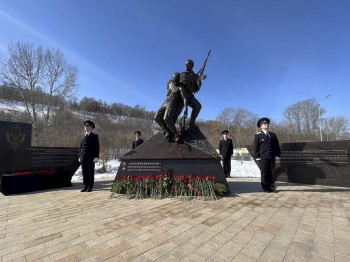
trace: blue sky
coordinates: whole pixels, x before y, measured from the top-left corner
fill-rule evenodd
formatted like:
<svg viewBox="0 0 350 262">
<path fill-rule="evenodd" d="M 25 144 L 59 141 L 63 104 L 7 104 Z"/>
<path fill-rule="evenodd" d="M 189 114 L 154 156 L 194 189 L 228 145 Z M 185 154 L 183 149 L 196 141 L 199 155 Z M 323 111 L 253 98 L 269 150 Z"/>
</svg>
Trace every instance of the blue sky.
<svg viewBox="0 0 350 262">
<path fill-rule="evenodd" d="M 279 122 L 287 106 L 308 98 L 316 98 L 326 110 L 325 117 L 340 116 L 350 117 L 348 105 L 350 98 L 350 1 L 314 0 L 277 0 L 201 1 L 127 0 L 0 0 L 0 51 L 6 52 L 9 42 L 22 41 L 46 48 L 61 48 L 68 62 L 77 66 L 79 70 L 79 97 L 87 96 L 106 101 L 123 103 L 131 106 L 140 105 L 155 111 L 161 106 L 166 94 L 166 83 L 174 72 L 184 71 L 186 58 L 195 60 L 195 72 L 199 70 L 209 50 L 213 50 L 206 69 L 207 78 L 196 97 L 203 105 L 199 118 L 205 120 L 214 119 L 225 107 L 244 108 L 260 116 L 267 116 Z M 330 98 L 322 99 L 330 94 Z"/>
</svg>

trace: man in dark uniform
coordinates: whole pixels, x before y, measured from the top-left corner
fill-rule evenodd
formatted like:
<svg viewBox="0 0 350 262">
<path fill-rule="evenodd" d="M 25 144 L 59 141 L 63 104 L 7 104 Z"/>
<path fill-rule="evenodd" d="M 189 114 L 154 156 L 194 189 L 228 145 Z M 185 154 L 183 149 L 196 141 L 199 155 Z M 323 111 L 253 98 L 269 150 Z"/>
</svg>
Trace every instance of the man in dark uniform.
<svg viewBox="0 0 350 262">
<path fill-rule="evenodd" d="M 231 167 L 231 157 L 233 153 L 233 144 L 232 139 L 228 138 L 228 135 L 229 131 L 227 130 L 223 130 L 222 133 L 223 139 L 220 140 L 219 147 L 219 154 L 221 155 L 222 159 L 225 177 L 230 177 Z"/>
<path fill-rule="evenodd" d="M 259 163 L 261 174 L 261 183 L 262 187 L 265 192 L 276 192 L 275 183 L 275 159 L 279 158 L 281 154 L 279 143 L 276 134 L 268 130 L 269 128 L 270 120 L 265 117 L 258 120 L 257 125 L 261 130 L 261 131 L 255 134 L 254 141 L 253 149 L 254 149 L 255 158 Z"/>
<path fill-rule="evenodd" d="M 95 129 L 95 124 L 90 120 L 85 120 L 84 123 L 85 132 L 81 139 L 80 145 L 79 158 L 79 162 L 81 162 L 83 177 L 83 188 L 80 192 L 91 192 L 93 187 L 94 181 L 94 176 L 95 164 L 99 159 L 99 140 L 97 134 L 92 133 L 92 129 Z"/>
<path fill-rule="evenodd" d="M 144 142 L 142 138 L 141 140 L 141 132 L 139 131 L 135 131 L 134 136 L 135 134 L 135 139 L 133 140 L 132 149 L 133 149 L 140 145 Z"/>
<path fill-rule="evenodd" d="M 200 90 L 201 84 L 201 80 L 203 80 L 207 77 L 205 75 L 199 76 L 193 71 L 194 63 L 192 60 L 188 59 L 186 62 L 186 71 L 181 73 L 180 83 L 181 89 L 184 95 L 184 102 L 185 108 L 184 115 L 187 116 L 188 110 L 189 105 L 192 109 L 189 125 L 190 128 L 198 128 L 198 126 L 194 123 L 202 107 L 199 101 L 195 98 L 194 94 Z"/>
<path fill-rule="evenodd" d="M 177 130 L 175 125 L 177 120 L 177 119 L 181 112 L 183 108 L 184 104 L 183 100 L 183 95 L 180 90 L 180 73 L 174 73 L 172 79 L 168 81 L 167 86 L 167 97 L 158 111 L 154 118 L 154 119 L 162 129 L 165 134 L 165 138 L 169 141 L 174 140 L 178 143 Z"/>
</svg>

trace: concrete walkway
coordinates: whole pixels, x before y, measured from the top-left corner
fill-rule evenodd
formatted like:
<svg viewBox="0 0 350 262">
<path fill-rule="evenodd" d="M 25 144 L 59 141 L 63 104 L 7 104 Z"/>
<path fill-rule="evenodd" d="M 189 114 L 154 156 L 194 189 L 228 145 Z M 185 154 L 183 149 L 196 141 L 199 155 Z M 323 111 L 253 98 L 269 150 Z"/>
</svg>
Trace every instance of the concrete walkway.
<svg viewBox="0 0 350 262">
<path fill-rule="evenodd" d="M 152 200 L 128 200 L 123 196 L 109 200 L 111 180 L 96 181 L 96 190 L 90 193 L 80 193 L 81 183 L 75 183 L 75 187 L 10 196 L 0 196 L 0 261 L 167 261 L 263 261 L 350 261 L 350 188 L 312 186 L 296 184 L 278 183 L 279 193 L 261 193 L 259 180 L 255 178 L 229 178 L 229 184 L 234 195 L 215 201 L 183 201 L 175 199 Z"/>
</svg>

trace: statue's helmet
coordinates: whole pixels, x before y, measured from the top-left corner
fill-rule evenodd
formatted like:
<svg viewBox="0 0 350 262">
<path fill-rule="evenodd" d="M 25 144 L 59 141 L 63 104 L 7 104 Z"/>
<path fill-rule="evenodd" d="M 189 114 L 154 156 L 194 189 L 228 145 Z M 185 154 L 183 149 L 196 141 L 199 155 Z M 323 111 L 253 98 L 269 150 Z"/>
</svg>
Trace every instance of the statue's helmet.
<svg viewBox="0 0 350 262">
<path fill-rule="evenodd" d="M 192 65 L 193 68 L 194 65 L 194 61 L 190 59 L 189 58 L 186 62 L 186 65 Z"/>
</svg>

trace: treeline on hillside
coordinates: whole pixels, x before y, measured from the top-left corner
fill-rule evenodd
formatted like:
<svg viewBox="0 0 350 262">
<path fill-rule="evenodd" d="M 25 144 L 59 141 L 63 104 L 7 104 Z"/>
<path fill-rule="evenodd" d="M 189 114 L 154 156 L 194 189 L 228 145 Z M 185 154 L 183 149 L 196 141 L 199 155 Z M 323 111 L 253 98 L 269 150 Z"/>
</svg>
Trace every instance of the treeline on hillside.
<svg viewBox="0 0 350 262">
<path fill-rule="evenodd" d="M 53 96 L 50 98 L 52 101 L 52 103 L 57 104 L 71 108 L 72 110 L 106 114 L 109 114 L 121 117 L 130 117 L 144 119 L 152 119 L 156 113 L 152 111 L 147 111 L 143 106 L 137 105 L 133 107 L 120 103 L 113 103 L 109 104 L 105 101 L 99 100 L 89 97 L 84 97 L 80 100 L 75 99 L 71 100 L 66 100 L 61 98 L 57 96 Z M 20 92 L 15 88 L 7 86 L 0 86 L 0 99 L 12 102 L 23 102 L 23 98 Z M 33 103 L 40 104 L 46 104 L 49 97 L 44 91 L 39 89 L 34 91 L 23 90 L 25 96 L 28 97 L 28 93 L 31 93 L 31 96 Z"/>
<path fill-rule="evenodd" d="M 80 101 L 76 102 L 76 101 L 71 104 L 71 108 L 78 111 L 82 111 L 93 112 L 98 113 L 109 114 L 121 117 L 130 117 L 144 119 L 153 119 L 155 112 L 151 111 L 147 111 L 143 106 L 137 105 L 133 107 L 119 103 L 114 103 L 108 104 L 107 102 L 89 97 L 83 97 Z"/>
<path fill-rule="evenodd" d="M 132 141 L 134 138 L 134 132 L 139 129 L 142 133 L 142 137 L 146 139 L 153 135 L 155 126 L 152 119 L 148 120 L 144 119 L 125 117 L 119 118 L 109 114 L 83 111 L 74 111 L 70 108 L 65 106 L 60 106 L 51 119 L 50 125 L 48 128 L 48 132 L 44 132 L 44 119 L 40 118 L 37 124 L 38 144 L 32 138 L 32 146 L 64 147 L 79 147 L 80 139 L 84 131 L 83 123 L 85 119 L 91 119 L 96 125 L 94 132 L 99 134 L 101 146 L 101 154 L 109 158 L 113 158 L 118 157 L 131 149 Z M 0 106 L 0 120 L 17 122 L 30 123 L 29 117 L 25 111 L 20 111 L 17 109 L 5 109 Z"/>
<path fill-rule="evenodd" d="M 36 124 L 37 136 L 37 143 L 32 139 L 33 146 L 63 146 L 74 147 L 79 146 L 80 137 L 83 132 L 83 120 L 90 119 L 96 123 L 96 128 L 94 132 L 99 133 L 100 137 L 102 154 L 107 154 L 111 157 L 118 157 L 130 150 L 135 131 L 140 130 L 145 138 L 150 137 L 154 132 L 155 126 L 153 120 L 155 113 L 140 106 L 133 107 L 118 103 L 109 104 L 104 101 L 85 97 L 79 101 L 61 101 L 52 115 L 50 120 L 50 124 L 45 130 L 45 119 L 40 110 L 36 111 L 40 116 Z M 5 121 L 9 121 L 31 123 L 27 112 L 16 109 L 0 108 L 0 120 Z M 10 87 L 0 86 L 0 99 L 21 104 L 22 102 L 21 96 L 17 94 L 17 90 Z M 32 100 L 39 105 L 43 105 L 47 104 L 47 98 L 43 92 L 37 90 L 31 94 Z"/>
<path fill-rule="evenodd" d="M 24 102 L 24 100 L 23 96 L 26 97 L 31 96 L 32 100 L 33 103 L 40 104 L 45 104 L 49 98 L 49 95 L 42 90 L 41 89 L 35 90 L 31 90 L 23 89 L 21 94 L 15 87 L 6 86 L 4 85 L 0 87 L 0 99 L 3 99 L 10 102 Z M 54 96 L 50 99 L 52 99 L 54 103 L 66 103 L 66 101 L 62 100 L 63 101 L 58 101 L 61 99 L 57 96 Z"/>
</svg>

